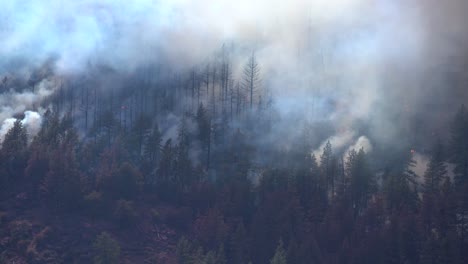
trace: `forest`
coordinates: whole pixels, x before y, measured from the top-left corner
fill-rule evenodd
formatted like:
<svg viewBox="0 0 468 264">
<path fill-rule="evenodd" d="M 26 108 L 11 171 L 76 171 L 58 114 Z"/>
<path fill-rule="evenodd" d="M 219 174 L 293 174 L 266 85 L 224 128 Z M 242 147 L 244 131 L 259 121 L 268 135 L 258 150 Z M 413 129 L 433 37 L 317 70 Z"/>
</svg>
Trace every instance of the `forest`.
<svg viewBox="0 0 468 264">
<path fill-rule="evenodd" d="M 329 130 L 324 123 L 302 121 L 294 138 L 285 145 L 264 140 L 279 123 L 274 104 L 265 89 L 257 89 L 260 67 L 253 53 L 245 64 L 242 77 L 238 84 L 231 78 L 228 60 L 190 71 L 183 76 L 170 73 L 148 81 L 150 68 L 140 71 L 134 76 L 122 78 L 106 69 L 97 76 L 108 75 L 105 79 L 117 78 L 124 83 L 121 89 L 113 89 L 110 94 L 91 77 L 87 79 L 59 78 L 44 66 L 32 75 L 42 82 L 52 82 L 60 87 L 42 103 L 49 106 L 35 135 L 31 137 L 25 115 L 18 116 L 4 136 L 0 151 L 1 173 L 1 260 L 6 263 L 116 263 L 121 259 L 126 263 L 466 263 L 468 255 L 468 111 L 463 105 L 454 113 L 448 128 L 448 138 L 434 138 L 424 174 L 420 177 L 414 172 L 416 151 L 403 147 L 392 160 L 380 161 L 362 146 L 348 151 L 335 150 L 329 139 L 317 155 L 311 152 L 319 137 Z M 26 89 L 34 89 L 34 80 L 6 79 L 5 84 Z"/>
<path fill-rule="evenodd" d="M 49 6 L 38 0 L 7 0 L 0 13 L 0 263 L 84 263 L 107 264 L 122 263 L 237 264 L 468 264 L 468 90 L 465 16 L 468 6 L 463 0 L 396 2 L 359 0 L 267 1 L 199 1 L 104 1 L 86 0 L 67 3 L 51 0 Z"/>
</svg>

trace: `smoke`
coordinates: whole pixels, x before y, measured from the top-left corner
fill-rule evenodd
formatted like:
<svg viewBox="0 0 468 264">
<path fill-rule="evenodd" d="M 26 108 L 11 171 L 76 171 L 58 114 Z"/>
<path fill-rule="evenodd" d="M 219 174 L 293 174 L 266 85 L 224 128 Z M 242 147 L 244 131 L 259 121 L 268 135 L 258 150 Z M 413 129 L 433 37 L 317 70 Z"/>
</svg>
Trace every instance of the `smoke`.
<svg viewBox="0 0 468 264">
<path fill-rule="evenodd" d="M 372 151 L 372 146 L 369 139 L 368 138 L 364 136 L 360 136 L 353 145 L 350 146 L 346 152 L 348 153 L 349 151 L 353 150 L 358 151 L 363 148 L 364 152 L 368 153 Z"/>
<path fill-rule="evenodd" d="M 21 113 L 29 109 L 34 108 L 38 108 L 43 100 L 47 97 L 53 94 L 57 86 L 56 80 L 49 79 L 45 79 L 39 83 L 34 91 L 30 90 L 17 91 L 13 88 L 20 88 L 18 87 L 13 87 L 7 91 L 3 92 L 0 97 L 0 122 L 18 113 Z"/>
<path fill-rule="evenodd" d="M 26 129 L 31 140 L 40 130 L 42 122 L 42 118 L 40 114 L 37 112 L 29 111 L 24 112 L 25 117 L 21 121 L 23 125 Z"/>
<path fill-rule="evenodd" d="M 332 123 L 335 134 L 328 139 L 338 151 L 362 147 L 371 151 L 371 143 L 389 146 L 411 144 L 416 148 L 432 134 L 444 129 L 448 118 L 459 104 L 468 100 L 464 70 L 466 59 L 465 43 L 468 35 L 465 16 L 468 6 L 463 0 L 436 1 L 370 0 L 256 0 L 223 1 L 205 0 L 194 1 L 184 0 L 163 1 L 155 0 L 81 0 L 75 1 L 5 0 L 0 11 L 0 58 L 0 76 L 7 72 L 26 72 L 28 67 L 38 67 L 54 57 L 53 70 L 56 74 L 80 74 L 86 72 L 90 65 L 105 65 L 124 73 L 131 72 L 142 65 L 155 64 L 178 70 L 183 70 L 208 62 L 224 44 L 229 51 L 235 78 L 240 80 L 243 63 L 254 50 L 262 71 L 262 87 L 273 90 L 275 106 L 284 120 L 295 119 Z M 7 92 L 0 96 L 0 121 L 6 120 L 15 114 L 30 110 L 56 89 L 57 85 L 44 80 L 35 92 Z M 279 131 L 290 130 L 291 122 L 283 122 L 276 125 Z M 164 133 L 164 138 L 173 137 L 176 131 L 171 124 Z M 323 149 L 323 142 L 318 149 Z"/>
<path fill-rule="evenodd" d="M 416 163 L 414 168 L 412 168 L 412 169 L 418 177 L 417 179 L 420 184 L 423 183 L 424 179 L 424 173 L 425 175 L 427 169 L 430 162 L 430 157 L 427 156 L 421 153 L 415 151 L 413 154 L 413 159 Z M 444 162 L 444 164 L 446 168 L 446 176 L 450 178 L 453 182 L 455 176 L 454 171 L 455 167 L 454 163 Z"/>
<path fill-rule="evenodd" d="M 36 111 L 42 111 L 41 104 L 48 96 L 52 95 L 57 88 L 57 80 L 53 78 L 48 78 L 40 81 L 36 86 L 35 90 L 24 90 L 21 83 L 15 82 L 12 81 L 12 85 L 10 89 L 0 94 L 0 121 L 2 125 L 0 129 L 0 142 L 3 141 L 4 137 L 17 119 L 12 117 L 23 112 L 25 117 L 21 120 L 23 124 L 27 129 L 31 139 L 39 131 L 41 122 L 41 115 Z M 32 112 L 32 109 L 37 110 Z"/>
<path fill-rule="evenodd" d="M 13 127 L 16 120 L 15 118 L 9 118 L 5 120 L 4 120 L 0 129 L 0 139 L 2 143 L 4 139 L 6 134 L 7 134 L 9 130 Z"/>
<path fill-rule="evenodd" d="M 41 127 L 42 122 L 42 118 L 40 114 L 37 112 L 29 111 L 25 111 L 24 113 L 24 117 L 21 121 L 21 123 L 26 129 L 29 141 L 31 141 L 34 136 L 38 133 Z M 0 128 L 0 142 L 3 142 L 5 136 L 8 132 L 14 125 L 14 123 L 18 120 L 15 118 L 6 118 L 8 119 L 4 120 Z"/>
<path fill-rule="evenodd" d="M 343 154 L 346 155 L 352 150 L 358 151 L 362 149 L 367 153 L 371 152 L 373 148 L 371 143 L 369 139 L 365 136 L 360 136 L 356 138 L 356 132 L 345 131 L 345 132 L 335 135 L 322 142 L 319 147 L 312 152 L 312 153 L 316 158 L 320 157 L 328 141 L 331 144 L 335 153 Z M 320 159 L 317 159 L 318 163 L 320 163 Z"/>
<path fill-rule="evenodd" d="M 353 143 L 353 139 L 355 136 L 355 132 L 351 131 L 345 131 L 341 133 L 340 133 L 329 138 L 323 142 L 321 144 L 317 149 L 312 152 L 313 155 L 318 158 L 322 153 L 324 148 L 328 141 L 333 147 L 333 151 L 337 152 L 342 151 L 344 147 L 348 146 Z"/>
<path fill-rule="evenodd" d="M 379 56 L 378 45 L 383 44 L 388 32 L 394 30 L 395 23 L 406 23 L 406 27 L 398 30 L 402 34 L 415 29 L 417 21 L 408 14 L 401 14 L 398 4 L 391 4 L 387 1 L 351 0 L 317 0 L 313 1 L 295 0 L 286 2 L 278 0 L 236 1 L 221 1 L 203 0 L 195 2 L 186 0 L 163 1 L 149 0 L 126 1 L 120 0 L 82 0 L 70 2 L 52 0 L 45 3 L 39 0 L 28 0 L 22 1 L 6 0 L 0 14 L 3 19 L 0 35 L 5 41 L 0 49 L 0 55 L 6 58 L 4 65 L 17 60 L 39 65 L 51 56 L 57 56 L 57 69 L 63 72 L 83 70 L 91 59 L 121 69 L 131 68 L 147 62 L 166 59 L 175 63 L 199 63 L 225 42 L 234 41 L 240 45 L 239 49 L 257 49 L 267 72 L 279 65 L 289 66 L 297 64 L 298 56 L 306 54 L 308 49 L 330 49 L 339 56 L 362 57 L 357 63 L 368 65 L 372 57 Z M 338 37 L 346 41 L 345 46 L 342 42 Z"/>
<path fill-rule="evenodd" d="M 423 178 L 424 174 L 427 169 L 427 165 L 429 164 L 429 157 L 426 156 L 420 153 L 415 151 L 412 155 L 415 162 L 415 167 L 413 168 L 412 169 L 417 176 L 418 176 L 417 180 L 421 183 L 423 182 Z"/>
</svg>

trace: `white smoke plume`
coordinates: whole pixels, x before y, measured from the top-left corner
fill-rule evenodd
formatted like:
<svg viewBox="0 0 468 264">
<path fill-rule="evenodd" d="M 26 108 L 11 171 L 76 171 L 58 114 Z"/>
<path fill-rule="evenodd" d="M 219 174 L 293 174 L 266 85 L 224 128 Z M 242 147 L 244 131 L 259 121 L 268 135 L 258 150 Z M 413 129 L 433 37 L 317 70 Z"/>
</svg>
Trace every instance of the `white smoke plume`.
<svg viewBox="0 0 468 264">
<path fill-rule="evenodd" d="M 362 148 L 364 151 L 364 152 L 368 153 L 372 151 L 372 145 L 370 141 L 367 137 L 363 136 L 360 136 L 355 142 L 353 145 L 349 146 L 348 150 L 345 152 L 347 153 L 352 150 L 358 151 Z"/>
<path fill-rule="evenodd" d="M 21 121 L 22 125 L 26 128 L 29 140 L 33 140 L 32 139 L 39 131 L 41 127 L 42 122 L 42 118 L 40 114 L 38 112 L 30 111 L 25 111 L 24 113 L 24 117 Z M 0 143 L 4 141 L 5 136 L 8 132 L 14 125 L 14 123 L 18 120 L 15 118 L 6 118 L 8 119 L 4 120 L 0 128 Z"/>
<path fill-rule="evenodd" d="M 319 148 L 318 148 L 311 153 L 316 157 L 318 162 L 320 163 L 320 157 L 328 141 L 332 146 L 332 150 L 336 153 L 341 151 L 346 147 L 352 144 L 354 137 L 355 139 L 356 133 L 353 131 L 344 131 L 342 132 L 329 138 L 320 144 Z"/>
<path fill-rule="evenodd" d="M 368 124 L 367 138 L 374 143 L 392 145 L 397 141 L 402 144 L 409 143 L 401 136 L 413 133 L 415 127 L 425 127 L 419 133 L 425 138 L 425 134 L 445 127 L 444 122 L 434 122 L 433 116 L 453 112 L 460 103 L 468 100 L 467 90 L 462 81 L 446 86 L 447 74 L 461 73 L 467 53 L 463 44 L 468 37 L 465 15 L 468 5 L 464 0 L 430 1 L 376 0 L 201 0 L 197 1 L 183 0 L 162 1 L 158 0 L 81 0 L 73 1 L 51 0 L 4 0 L 0 12 L 0 58 L 0 75 L 7 71 L 24 71 L 25 67 L 37 67 L 54 57 L 54 71 L 58 74 L 72 74 L 86 72 L 89 64 L 106 65 L 121 72 L 130 72 L 141 65 L 155 63 L 167 68 L 184 69 L 207 62 L 224 44 L 230 52 L 234 77 L 238 79 L 247 56 L 255 51 L 261 67 L 263 86 L 270 88 L 275 96 L 275 104 L 285 120 L 295 114 L 307 120 L 332 122 L 338 132 L 330 139 L 335 148 L 347 149 L 363 133 L 342 131 L 353 131 L 352 125 L 361 122 Z M 44 96 L 28 92 L 0 98 L 0 122 L 30 108 Z M 422 125 L 412 121 L 416 115 L 421 119 Z"/>
<path fill-rule="evenodd" d="M 18 113 L 22 113 L 27 110 L 35 108 L 39 108 L 41 102 L 44 99 L 55 91 L 57 85 L 56 81 L 52 80 L 43 80 L 34 91 L 30 90 L 26 90 L 21 92 L 17 92 L 13 90 L 10 90 L 1 94 L 0 99 L 0 123 Z"/>
<path fill-rule="evenodd" d="M 416 163 L 414 168 L 412 168 L 412 169 L 418 177 L 418 181 L 422 182 L 424 174 L 427 168 L 427 166 L 429 162 L 429 158 L 426 156 L 416 151 L 414 151 L 412 155 L 413 155 L 413 159 Z"/>
<path fill-rule="evenodd" d="M 4 120 L 1 127 L 0 128 L 0 142 L 3 142 L 4 139 L 6 134 L 7 134 L 9 130 L 13 127 L 16 120 L 15 118 L 9 118 L 5 120 Z"/>
</svg>

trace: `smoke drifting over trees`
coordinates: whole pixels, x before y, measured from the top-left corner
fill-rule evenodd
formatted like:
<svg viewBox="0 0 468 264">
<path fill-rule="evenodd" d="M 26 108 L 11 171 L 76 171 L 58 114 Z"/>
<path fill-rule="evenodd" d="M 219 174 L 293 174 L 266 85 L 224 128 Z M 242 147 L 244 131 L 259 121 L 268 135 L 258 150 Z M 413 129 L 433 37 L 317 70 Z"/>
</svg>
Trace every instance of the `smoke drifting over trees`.
<svg viewBox="0 0 468 264">
<path fill-rule="evenodd" d="M 436 1 L 422 2 L 353 0 L 341 1 L 242 1 L 234 3 L 227 1 L 164 1 L 140 0 L 135 2 L 123 1 L 76 1 L 72 3 L 50 0 L 46 6 L 41 1 L 30 0 L 26 1 L 7 1 L 1 11 L 2 22 L 0 32 L 2 43 L 0 48 L 2 75 L 14 74 L 30 80 L 38 77 L 30 71 L 52 61 L 51 69 L 58 75 L 81 76 L 90 71 L 90 65 L 101 65 L 129 75 L 148 65 L 161 71 L 189 72 L 194 66 L 199 71 L 205 68 L 216 76 L 217 72 L 209 64 L 221 59 L 217 51 L 228 54 L 229 60 L 228 70 L 231 79 L 227 81 L 225 93 L 234 93 L 237 82 L 243 87 L 243 71 L 253 51 L 261 68 L 261 86 L 270 90 L 277 109 L 283 116 L 292 115 L 302 119 L 332 121 L 336 130 L 354 134 L 353 141 L 362 135 L 380 143 L 392 144 L 402 139 L 402 135 L 417 134 L 425 138 L 445 127 L 446 113 L 455 111 L 456 107 L 466 100 L 465 77 L 463 72 L 465 52 L 462 44 L 467 35 L 463 27 L 465 2 L 453 0 L 443 3 Z M 365 122 L 368 130 L 365 135 L 353 127 L 359 121 Z M 113 83 L 100 83 L 106 87 L 105 93 L 110 95 Z M 30 108 L 5 114 L 4 119 Z M 32 107 L 18 101 L 15 105 Z M 154 79 L 155 71 L 146 73 Z"/>
<path fill-rule="evenodd" d="M 241 0 L 237 1 L 191 0 L 81 0 L 75 1 L 5 0 L 0 9 L 0 193 L 0 225 L 4 225 L 2 211 L 10 212 L 12 200 L 23 205 L 25 219 L 32 214 L 43 231 L 11 217 L 1 236 L 22 237 L 29 242 L 28 255 L 37 262 L 47 262 L 47 255 L 35 249 L 48 232 L 64 235 L 67 231 L 46 229 L 54 221 L 27 211 L 36 208 L 64 217 L 69 212 L 77 212 L 92 223 L 77 227 L 86 231 L 81 243 L 95 237 L 96 259 L 124 257 L 141 263 L 132 250 L 141 246 L 118 244 L 130 234 L 106 231 L 106 220 L 122 230 L 158 231 L 145 242 L 163 252 L 178 248 L 167 256 L 158 255 L 157 261 L 187 263 L 303 263 L 305 259 L 321 263 L 346 263 L 346 258 L 358 263 L 424 263 L 442 256 L 458 264 L 466 260 L 467 204 L 468 162 L 467 130 L 468 78 L 467 26 L 468 3 L 463 0 L 311 0 Z M 0 240 L 2 248 L 16 247 L 19 239 Z M 7 250 L 0 255 L 0 261 L 13 261 L 16 255 Z M 83 255 L 82 263 L 92 261 L 90 255 Z M 64 249 L 46 248 L 57 255 Z M 258 246 L 258 252 L 251 252 L 251 245 Z M 56 258 L 66 261 L 68 254 Z M 362 254 L 364 249 L 376 254 Z M 14 233 L 20 228 L 24 236 Z M 444 245 L 436 238 L 443 237 Z"/>
</svg>

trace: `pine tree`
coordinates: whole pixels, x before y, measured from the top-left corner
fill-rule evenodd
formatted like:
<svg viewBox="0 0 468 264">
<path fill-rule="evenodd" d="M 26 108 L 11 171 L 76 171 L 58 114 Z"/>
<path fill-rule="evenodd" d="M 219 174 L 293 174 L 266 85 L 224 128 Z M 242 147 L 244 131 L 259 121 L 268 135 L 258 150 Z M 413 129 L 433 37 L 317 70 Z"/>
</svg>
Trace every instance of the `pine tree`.
<svg viewBox="0 0 468 264">
<path fill-rule="evenodd" d="M 172 140 L 168 139 L 165 143 L 162 149 L 161 158 L 158 168 L 158 181 L 162 183 L 167 183 L 172 180 L 173 175 L 174 159 L 174 150 L 172 144 Z"/>
<path fill-rule="evenodd" d="M 203 152 L 202 153 L 202 160 L 206 160 L 205 168 L 209 168 L 210 143 L 211 135 L 211 123 L 206 110 L 203 105 L 204 104 L 200 104 L 197 111 L 196 115 L 196 119 L 198 131 L 197 137 L 201 144 Z"/>
<path fill-rule="evenodd" d="M 231 258 L 233 263 L 245 263 L 247 258 L 247 250 L 248 246 L 246 245 L 247 233 L 244 226 L 243 222 L 241 221 L 237 226 L 236 230 L 232 236 L 230 240 L 230 260 Z"/>
<path fill-rule="evenodd" d="M 191 184 L 193 180 L 193 170 L 191 161 L 189 157 L 189 153 L 191 142 L 191 138 L 188 131 L 186 121 L 187 120 L 183 119 L 179 127 L 178 136 L 178 143 L 175 150 L 175 162 L 174 166 L 175 172 L 175 181 L 178 185 L 180 187 L 184 188 Z"/>
<path fill-rule="evenodd" d="M 136 155 L 139 157 L 142 153 L 144 149 L 145 138 L 147 138 L 148 132 L 150 130 L 151 126 L 151 121 L 149 116 L 145 114 L 141 113 L 135 121 L 132 133 L 134 141 L 133 145 L 135 148 Z"/>
<path fill-rule="evenodd" d="M 75 209 L 79 204 L 82 197 L 81 194 L 81 185 L 80 176 L 77 163 L 72 145 L 64 144 L 51 153 L 51 157 L 49 161 L 49 170 L 41 186 L 41 190 L 45 197 L 49 201 L 53 208 L 60 210 L 66 210 Z"/>
<path fill-rule="evenodd" d="M 270 261 L 270 264 L 287 264 L 287 257 L 286 252 L 284 248 L 283 241 L 281 240 L 279 240 L 278 245 L 276 249 L 275 253 L 273 257 Z"/>
<path fill-rule="evenodd" d="M 347 169 L 347 175 L 350 180 L 350 188 L 352 205 L 354 209 L 355 216 L 360 213 L 363 209 L 367 207 L 367 203 L 372 194 L 376 191 L 376 182 L 374 177 L 368 165 L 366 155 L 362 148 L 357 152 L 353 150 L 349 152 L 348 160 L 346 165 Z"/>
<path fill-rule="evenodd" d="M 412 152 L 407 152 L 410 154 L 405 154 L 405 160 L 400 168 L 394 171 L 390 172 L 385 175 L 384 182 L 384 191 L 386 195 L 386 199 L 387 205 L 389 209 L 396 209 L 400 210 L 403 206 L 408 206 L 414 209 L 416 209 L 419 200 L 417 192 L 417 176 L 413 170 L 416 164 Z"/>
<path fill-rule="evenodd" d="M 27 159 L 27 133 L 25 128 L 22 124 L 20 120 L 16 120 L 12 128 L 6 134 L 2 143 L 2 147 L 0 151 L 0 162 L 4 164 L 0 164 L 6 172 L 3 176 L 4 177 L 0 176 L 0 183 L 2 186 L 6 186 L 8 182 L 12 181 L 18 178 L 19 175 L 22 175 L 22 171 L 26 165 Z"/>
<path fill-rule="evenodd" d="M 102 232 L 96 239 L 93 245 L 94 251 L 95 249 L 96 254 L 94 258 L 94 264 L 114 264 L 119 262 L 120 251 L 120 247 L 117 241 L 112 238 L 108 233 Z"/>
<path fill-rule="evenodd" d="M 157 125 L 155 125 L 151 132 L 148 134 L 145 140 L 144 149 L 144 153 L 145 159 L 152 163 L 154 163 L 158 160 L 161 149 L 162 135 Z"/>
<path fill-rule="evenodd" d="M 447 174 L 446 168 L 443 157 L 442 149 L 442 145 L 439 140 L 434 146 L 430 160 L 427 166 L 427 169 L 424 175 L 423 196 L 421 208 L 421 215 L 425 230 L 427 235 L 432 229 L 434 225 L 434 221 L 437 216 L 436 213 L 439 209 L 440 203 L 437 202 L 440 200 L 441 190 L 441 185 L 445 182 L 446 172 Z"/>
<path fill-rule="evenodd" d="M 462 105 L 455 116 L 451 127 L 450 152 L 451 160 L 455 165 L 454 174 L 455 172 L 455 181 L 457 186 L 460 186 L 464 183 L 468 181 L 468 118 L 468 114 L 465 106 Z"/>
<path fill-rule="evenodd" d="M 16 120 L 12 128 L 6 134 L 2 144 L 1 152 L 3 156 L 13 157 L 25 150 L 27 146 L 27 133 L 25 128 L 22 124 L 21 120 Z"/>
<path fill-rule="evenodd" d="M 427 166 L 427 169 L 424 176 L 424 193 L 438 194 L 440 190 L 440 186 L 444 181 L 447 171 L 446 166 L 444 162 L 442 142 L 438 141 L 433 148 L 433 149 L 430 161 Z"/>
<path fill-rule="evenodd" d="M 260 68 L 259 66 L 254 51 L 249 58 L 247 63 L 244 67 L 243 71 L 244 77 L 244 87 L 248 93 L 250 108 L 251 111 L 253 109 L 253 105 L 254 95 L 258 87 L 258 83 L 260 80 Z"/>
<path fill-rule="evenodd" d="M 320 157 L 320 167 L 322 174 L 322 181 L 327 192 L 331 193 L 331 196 L 333 196 L 335 191 L 335 177 L 336 167 L 335 163 L 336 163 L 335 159 L 333 156 L 332 146 L 329 140 L 327 142 Z"/>
</svg>

